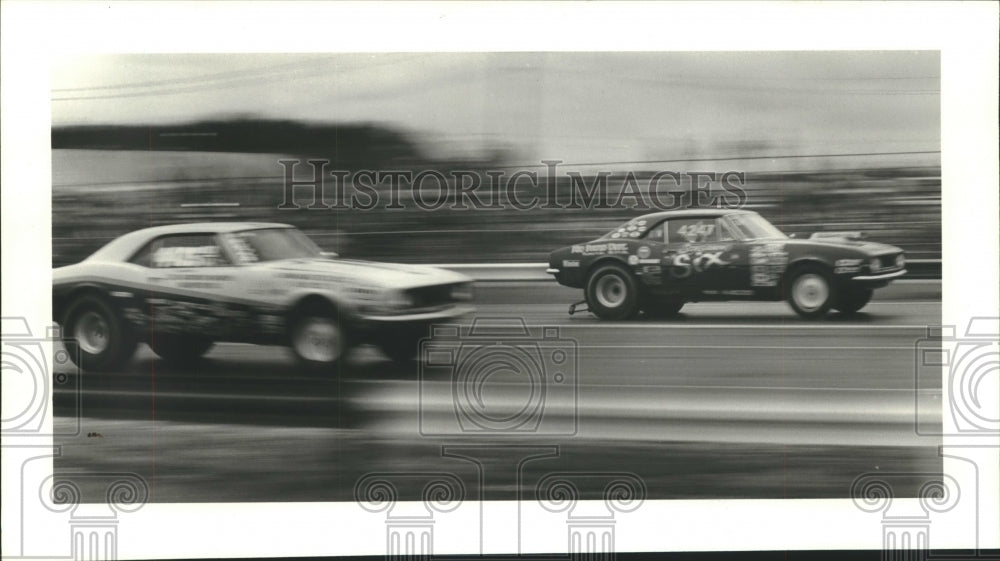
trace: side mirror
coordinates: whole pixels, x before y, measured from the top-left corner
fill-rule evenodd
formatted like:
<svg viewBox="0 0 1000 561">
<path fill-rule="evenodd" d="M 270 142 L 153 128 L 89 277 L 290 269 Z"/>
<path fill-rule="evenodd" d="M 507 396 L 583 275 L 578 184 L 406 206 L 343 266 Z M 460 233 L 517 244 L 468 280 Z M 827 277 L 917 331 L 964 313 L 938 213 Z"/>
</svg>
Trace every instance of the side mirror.
<svg viewBox="0 0 1000 561">
<path fill-rule="evenodd" d="M 339 257 L 338 253 L 326 251 L 322 251 L 321 253 L 320 251 L 320 256 L 327 259 L 335 259 Z"/>
</svg>

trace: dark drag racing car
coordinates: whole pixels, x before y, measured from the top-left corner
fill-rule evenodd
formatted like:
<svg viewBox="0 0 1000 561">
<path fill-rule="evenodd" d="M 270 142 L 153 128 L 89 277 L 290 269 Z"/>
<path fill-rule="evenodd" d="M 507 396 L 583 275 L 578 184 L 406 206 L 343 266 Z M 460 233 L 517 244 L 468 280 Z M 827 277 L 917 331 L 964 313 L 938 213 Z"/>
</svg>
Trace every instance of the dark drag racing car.
<svg viewBox="0 0 1000 561">
<path fill-rule="evenodd" d="M 897 247 L 865 241 L 856 233 L 815 234 L 808 240 L 790 239 L 757 213 L 744 210 L 680 210 L 639 216 L 597 239 L 551 252 L 548 271 L 562 285 L 583 289 L 588 309 L 602 319 L 628 319 L 641 311 L 650 316 L 669 316 L 677 313 L 686 302 L 730 300 L 786 300 L 801 317 L 818 318 L 832 308 L 844 313 L 854 313 L 868 304 L 874 290 L 905 274 L 903 251 Z"/>
<path fill-rule="evenodd" d="M 401 360 L 412 358 L 429 325 L 471 313 L 471 279 L 455 272 L 423 266 L 400 265 L 341 259 L 320 250 L 308 237 L 289 225 L 263 223 L 205 223 L 154 227 L 133 232 L 115 239 L 82 262 L 53 270 L 53 313 L 71 357 L 87 370 L 114 369 L 131 355 L 139 342 L 146 342 L 161 357 L 172 360 L 190 360 L 205 354 L 216 341 L 238 342 L 289 346 L 308 367 L 322 369 L 332 367 L 354 343 L 374 342 L 390 357 Z"/>
</svg>

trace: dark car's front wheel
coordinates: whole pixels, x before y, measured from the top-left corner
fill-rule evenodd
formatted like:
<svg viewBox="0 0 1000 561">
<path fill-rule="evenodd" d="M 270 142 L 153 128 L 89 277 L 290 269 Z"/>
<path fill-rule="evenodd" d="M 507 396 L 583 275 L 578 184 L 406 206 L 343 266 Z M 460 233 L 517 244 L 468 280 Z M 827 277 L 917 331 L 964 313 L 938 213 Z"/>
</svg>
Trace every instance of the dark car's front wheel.
<svg viewBox="0 0 1000 561">
<path fill-rule="evenodd" d="M 79 298 L 71 304 L 63 322 L 63 340 L 72 361 L 85 370 L 102 371 L 111 370 L 119 366 L 133 354 L 137 344 L 135 337 L 107 302 L 95 295 L 86 295 Z"/>
<path fill-rule="evenodd" d="M 845 314 L 855 313 L 864 307 L 871 300 L 874 290 L 865 288 L 854 288 L 839 295 L 837 302 L 832 306 L 837 310 Z"/>
<path fill-rule="evenodd" d="M 601 319 L 614 320 L 628 319 L 635 316 L 639 309 L 639 297 L 637 284 L 629 272 L 617 265 L 605 265 L 599 267 L 589 276 L 585 290 L 589 309 Z"/>
<path fill-rule="evenodd" d="M 822 267 L 814 265 L 805 265 L 794 270 L 790 276 L 786 285 L 787 297 L 789 303 L 796 313 L 805 318 L 816 318 L 821 316 L 829 310 L 834 301 L 833 286 L 829 275 Z"/>
</svg>

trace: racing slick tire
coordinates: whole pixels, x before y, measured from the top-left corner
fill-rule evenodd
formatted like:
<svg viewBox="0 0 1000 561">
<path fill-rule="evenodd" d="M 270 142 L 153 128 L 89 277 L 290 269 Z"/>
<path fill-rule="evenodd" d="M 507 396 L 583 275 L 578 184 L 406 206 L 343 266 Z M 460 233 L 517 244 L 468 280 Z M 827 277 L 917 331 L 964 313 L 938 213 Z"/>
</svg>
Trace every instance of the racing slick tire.
<svg viewBox="0 0 1000 561">
<path fill-rule="evenodd" d="M 613 264 L 607 264 L 599 267 L 588 276 L 585 293 L 589 308 L 599 318 L 607 320 L 622 320 L 634 317 L 639 310 L 639 292 L 637 283 L 630 273 L 620 266 Z"/>
<path fill-rule="evenodd" d="M 182 364 L 194 362 L 208 352 L 214 343 L 211 339 L 189 335 L 167 334 L 154 334 L 149 343 L 150 348 L 159 356 L 167 361 Z"/>
<path fill-rule="evenodd" d="M 833 306 L 833 308 L 844 314 L 852 314 L 862 309 L 870 300 L 873 294 L 873 290 L 869 288 L 864 288 L 860 289 L 853 289 L 845 292 L 839 295 L 837 301 Z"/>
<path fill-rule="evenodd" d="M 670 300 L 668 301 L 655 301 L 643 303 L 642 308 L 646 316 L 653 318 L 667 318 L 672 317 L 678 314 L 685 304 L 683 300 Z"/>
<path fill-rule="evenodd" d="M 63 331 L 63 341 L 71 359 L 78 366 L 84 370 L 97 371 L 106 371 L 114 369 L 126 361 L 135 351 L 137 344 L 134 334 L 130 332 L 125 323 L 105 300 L 95 294 L 88 294 L 80 297 L 71 304 L 62 323 Z"/>
<path fill-rule="evenodd" d="M 326 373 L 334 370 L 346 355 L 350 345 L 346 330 L 338 312 L 334 309 L 322 314 L 302 314 L 294 318 L 289 331 L 290 347 L 302 365 L 311 373 Z"/>
<path fill-rule="evenodd" d="M 786 298 L 788 302 L 796 313 L 805 318 L 814 319 L 823 316 L 831 307 L 835 299 L 833 284 L 829 274 L 822 266 L 807 264 L 793 270 L 788 278 Z"/>
</svg>

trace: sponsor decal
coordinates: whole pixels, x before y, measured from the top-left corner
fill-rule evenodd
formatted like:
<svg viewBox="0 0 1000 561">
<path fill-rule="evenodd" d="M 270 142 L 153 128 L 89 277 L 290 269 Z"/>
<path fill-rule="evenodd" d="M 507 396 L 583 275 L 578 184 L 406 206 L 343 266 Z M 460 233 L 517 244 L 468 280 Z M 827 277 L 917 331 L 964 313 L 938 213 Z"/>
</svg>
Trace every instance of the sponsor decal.
<svg viewBox="0 0 1000 561">
<path fill-rule="evenodd" d="M 693 224 L 690 223 L 684 224 L 675 231 L 679 236 L 690 242 L 694 242 L 709 238 L 715 233 L 715 226 L 714 222 L 706 223 L 699 221 Z"/>
<path fill-rule="evenodd" d="M 563 259 L 562 264 L 564 268 L 577 268 L 581 265 L 579 260 L 564 260 Z"/>
<path fill-rule="evenodd" d="M 834 272 L 836 274 L 846 274 L 857 273 L 861 271 L 861 266 L 863 262 L 863 259 L 842 259 L 836 261 Z"/>
<path fill-rule="evenodd" d="M 640 259 L 639 258 L 638 263 L 643 264 L 659 264 L 661 260 L 654 258 L 650 258 L 648 259 Z"/>
<path fill-rule="evenodd" d="M 749 261 L 751 268 L 751 285 L 757 287 L 767 287 L 776 286 L 787 264 L 788 254 L 783 243 L 767 243 L 753 246 L 749 253 Z"/>
<path fill-rule="evenodd" d="M 755 293 L 751 290 L 726 290 L 721 293 L 725 295 L 738 296 L 751 296 Z"/>
<path fill-rule="evenodd" d="M 650 247 L 646 246 L 640 246 L 637 251 L 637 258 L 644 259 L 649 257 L 651 253 Z"/>
<path fill-rule="evenodd" d="M 662 285 L 662 266 L 658 265 L 645 265 L 641 267 L 640 272 L 647 285 Z"/>
<path fill-rule="evenodd" d="M 695 273 L 701 273 L 713 267 L 721 267 L 731 263 L 721 258 L 722 252 L 702 252 L 700 251 L 692 253 L 682 253 L 674 256 L 670 274 L 674 279 L 683 279 L 688 277 Z"/>
<path fill-rule="evenodd" d="M 619 254 L 624 254 L 628 252 L 628 243 L 609 243 L 592 244 L 580 245 L 575 245 L 571 247 L 571 253 L 578 253 L 586 255 Z"/>
<path fill-rule="evenodd" d="M 637 256 L 633 255 L 629 255 L 627 259 L 628 264 L 631 265 L 635 265 L 639 263 L 639 259 Z"/>
</svg>

